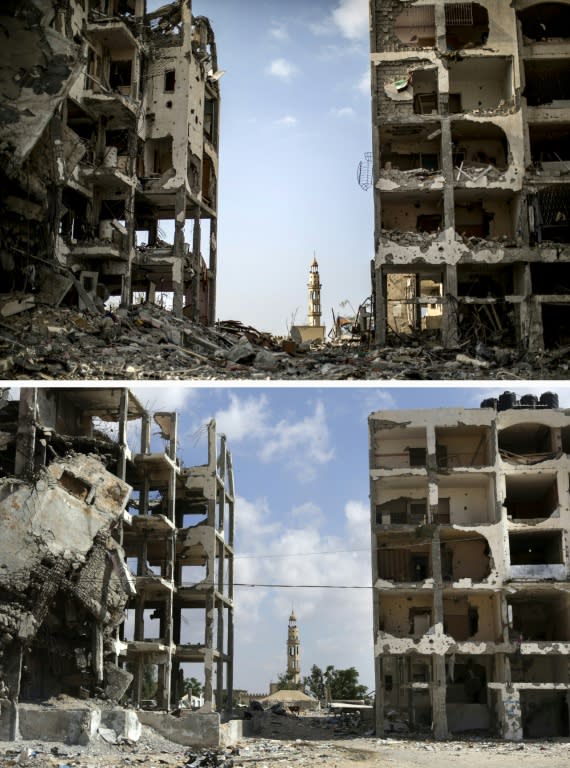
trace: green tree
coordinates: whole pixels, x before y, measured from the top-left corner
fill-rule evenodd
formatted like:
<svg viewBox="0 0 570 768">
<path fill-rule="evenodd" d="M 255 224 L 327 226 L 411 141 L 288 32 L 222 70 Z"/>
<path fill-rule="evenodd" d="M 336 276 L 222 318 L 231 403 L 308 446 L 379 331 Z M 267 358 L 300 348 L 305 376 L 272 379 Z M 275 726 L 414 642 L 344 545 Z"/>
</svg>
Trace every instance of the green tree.
<svg viewBox="0 0 570 768">
<path fill-rule="evenodd" d="M 278 676 L 277 683 L 277 690 L 295 690 L 299 689 L 300 685 L 294 682 L 292 675 L 286 672 Z"/>
<path fill-rule="evenodd" d="M 359 673 L 354 667 L 342 670 L 335 669 L 333 665 L 327 666 L 323 672 L 317 665 L 313 665 L 310 675 L 304 678 L 303 684 L 316 698 L 325 699 L 328 695 L 332 699 L 342 700 L 347 699 L 360 699 L 366 695 L 367 687 L 358 683 Z"/>
<path fill-rule="evenodd" d="M 185 677 L 183 685 L 185 694 L 194 696 L 199 697 L 203 691 L 203 687 L 199 681 L 194 677 L 186 678 Z"/>
</svg>

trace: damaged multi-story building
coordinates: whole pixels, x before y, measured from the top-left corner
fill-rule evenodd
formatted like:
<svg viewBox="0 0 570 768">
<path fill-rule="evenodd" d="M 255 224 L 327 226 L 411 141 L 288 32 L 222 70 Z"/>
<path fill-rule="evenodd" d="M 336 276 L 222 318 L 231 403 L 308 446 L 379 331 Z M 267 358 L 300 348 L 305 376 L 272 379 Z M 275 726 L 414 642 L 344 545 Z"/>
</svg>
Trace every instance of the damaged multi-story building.
<svg viewBox="0 0 570 768">
<path fill-rule="evenodd" d="M 145 0 L 9 0 L 0 9 L 2 36 L 0 91 L 0 281 L 5 289 L 21 295 L 26 304 L 43 303 L 101 307 L 109 300 L 127 307 L 140 300 L 163 301 L 178 316 L 185 315 L 204 324 L 215 322 L 217 257 L 217 192 L 220 95 L 215 37 L 207 17 L 193 16 L 191 0 L 177 0 L 147 14 Z M 169 243 L 161 226 L 173 233 Z"/>
<path fill-rule="evenodd" d="M 567 343 L 570 338 L 570 95 L 568 73 L 570 25 L 570 3 L 529 0 L 479 0 L 475 2 L 449 2 L 442 0 L 370 0 L 375 238 L 375 259 L 372 265 L 376 339 L 381 345 L 394 336 L 433 331 L 448 348 L 470 340 L 539 350 Z"/>
<path fill-rule="evenodd" d="M 184 468 L 177 449 L 177 413 L 149 413 L 127 389 L 23 388 L 18 401 L 0 400 L 0 517 L 3 530 L 0 551 L 0 738 L 34 738 L 38 715 L 37 702 L 54 701 L 61 695 L 91 701 L 87 722 L 79 701 L 82 727 L 73 722 L 39 725 L 56 738 L 88 739 L 100 724 L 96 701 L 127 704 L 135 709 L 139 719 L 169 734 L 168 713 L 179 707 L 184 695 L 184 672 L 203 680 L 204 703 L 198 713 L 189 712 L 176 726 L 181 733 L 191 732 L 194 743 L 216 739 L 222 712 L 231 713 L 233 680 L 233 574 L 234 494 L 231 456 L 213 421 L 201 431 L 207 442 L 207 462 Z M 154 685 L 154 700 L 144 701 L 145 691 L 143 680 Z M 128 446 L 139 439 L 137 449 Z"/>
<path fill-rule="evenodd" d="M 452 408 L 374 412 L 369 418 L 373 601 L 377 734 L 391 728 L 390 718 L 405 718 L 412 728 L 432 728 L 436 738 L 476 730 L 514 740 L 570 734 L 570 413 L 558 407 L 558 395 L 546 392 L 540 397 L 507 393 L 483 401 L 480 408 Z"/>
</svg>

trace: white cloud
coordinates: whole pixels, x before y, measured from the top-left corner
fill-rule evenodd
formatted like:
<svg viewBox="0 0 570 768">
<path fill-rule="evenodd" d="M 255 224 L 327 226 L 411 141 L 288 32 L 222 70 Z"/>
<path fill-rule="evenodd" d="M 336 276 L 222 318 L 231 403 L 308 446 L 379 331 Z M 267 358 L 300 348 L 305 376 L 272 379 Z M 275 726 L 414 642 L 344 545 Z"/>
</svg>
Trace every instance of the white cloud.
<svg viewBox="0 0 570 768">
<path fill-rule="evenodd" d="M 363 74 L 358 82 L 354 88 L 359 91 L 365 95 L 370 96 L 371 84 L 370 71 L 366 70 Z"/>
<path fill-rule="evenodd" d="M 289 612 L 294 607 L 301 635 L 302 674 L 307 675 L 313 663 L 322 667 L 332 663 L 336 668 L 357 667 L 365 683 L 372 685 L 372 643 L 370 575 L 368 508 L 364 500 L 352 500 L 336 509 L 327 509 L 327 517 L 338 520 L 340 524 L 337 535 L 324 535 L 315 525 L 312 516 L 321 512 L 317 505 L 309 501 L 292 508 L 288 515 L 280 513 L 281 521 L 266 500 L 251 502 L 240 498 L 236 508 L 236 523 L 239 536 L 235 564 L 235 581 L 241 584 L 256 585 L 269 584 L 298 585 L 298 588 L 273 588 L 258 586 L 236 587 L 236 686 L 266 692 L 270 681 L 286 669 L 285 644 Z M 334 585 L 367 587 L 363 589 L 327 589 Z M 350 627 L 350 642 L 346 643 L 346 632 L 338 630 Z M 255 642 L 256 652 L 252 655 L 251 648 Z"/>
<path fill-rule="evenodd" d="M 276 120 L 275 123 L 279 125 L 283 125 L 291 127 L 297 125 L 298 121 L 296 117 L 291 115 L 286 115 Z"/>
<path fill-rule="evenodd" d="M 353 107 L 348 107 L 335 108 L 331 109 L 331 114 L 338 118 L 349 118 L 354 117 L 355 113 Z"/>
<path fill-rule="evenodd" d="M 215 416 L 218 431 L 226 435 L 230 443 L 235 443 L 247 438 L 251 439 L 264 435 L 268 427 L 267 422 L 269 417 L 267 399 L 263 396 L 241 397 L 230 392 L 229 396 L 230 402 L 226 408 L 217 412 Z"/>
<path fill-rule="evenodd" d="M 289 36 L 287 26 L 283 23 L 274 22 L 271 27 L 269 31 L 269 35 L 275 39 L 282 41 L 288 40 Z"/>
<path fill-rule="evenodd" d="M 260 452 L 260 458 L 267 462 L 278 460 L 282 461 L 296 469 L 299 479 L 307 481 L 315 478 L 317 466 L 328 462 L 334 457 L 334 450 L 331 444 L 331 436 L 327 425 L 325 408 L 322 402 L 316 403 L 314 414 L 296 422 L 283 419 L 276 424 L 262 446 Z"/>
<path fill-rule="evenodd" d="M 368 0 L 341 0 L 338 6 L 332 13 L 332 17 L 333 21 L 339 29 L 344 37 L 351 39 L 361 38 L 367 35 L 369 28 L 369 19 Z"/>
<path fill-rule="evenodd" d="M 306 502 L 298 506 L 292 508 L 291 513 L 294 518 L 304 521 L 305 525 L 312 527 L 320 527 L 320 526 L 324 520 L 324 516 L 323 512 L 319 506 L 312 502 Z"/>
<path fill-rule="evenodd" d="M 270 75 L 286 81 L 290 80 L 293 75 L 297 73 L 297 68 L 294 64 L 283 58 L 279 58 L 273 60 L 267 68 L 266 73 Z"/>
</svg>

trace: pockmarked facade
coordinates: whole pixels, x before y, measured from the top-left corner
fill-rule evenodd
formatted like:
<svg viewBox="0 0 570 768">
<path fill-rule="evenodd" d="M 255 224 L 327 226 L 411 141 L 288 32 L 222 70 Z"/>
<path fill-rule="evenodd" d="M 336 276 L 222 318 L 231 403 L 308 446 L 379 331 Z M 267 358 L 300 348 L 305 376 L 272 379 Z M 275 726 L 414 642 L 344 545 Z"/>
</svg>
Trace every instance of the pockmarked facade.
<svg viewBox="0 0 570 768">
<path fill-rule="evenodd" d="M 469 339 L 535 349 L 556 347 L 570 340 L 570 87 L 569 72 L 570 2 L 538 2 L 534 0 L 451 2 L 444 0 L 370 0 L 373 146 L 373 184 L 375 213 L 374 258 L 372 269 L 376 340 L 380 345 L 401 334 L 433 332 L 448 348 Z"/>
<path fill-rule="evenodd" d="M 217 194 L 220 97 L 216 45 L 209 19 L 193 15 L 191 0 L 178 0 L 148 13 L 145 0 L 24 0 L 1 4 L 0 17 L 4 31 L 0 83 L 0 283 L 27 302 L 59 306 L 62 302 L 88 309 L 101 308 L 110 297 L 126 308 L 136 301 L 162 298 L 175 314 L 208 324 L 215 322 L 217 259 Z"/>
<path fill-rule="evenodd" d="M 475 730 L 515 740 L 569 735 L 570 667 L 570 414 L 559 408 L 557 396 L 547 392 L 540 397 L 505 392 L 500 398 L 484 400 L 480 408 L 446 408 L 430 410 L 377 411 L 369 417 L 374 646 L 376 685 L 376 727 L 378 735 L 390 728 L 389 712 L 397 712 L 414 727 L 432 728 L 436 739 Z"/>
</svg>

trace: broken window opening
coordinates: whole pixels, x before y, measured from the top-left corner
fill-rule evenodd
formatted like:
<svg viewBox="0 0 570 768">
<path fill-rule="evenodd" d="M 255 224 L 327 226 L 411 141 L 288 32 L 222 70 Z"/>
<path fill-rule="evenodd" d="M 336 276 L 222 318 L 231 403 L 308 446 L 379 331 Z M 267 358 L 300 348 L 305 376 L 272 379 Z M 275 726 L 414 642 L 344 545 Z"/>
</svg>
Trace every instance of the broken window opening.
<svg viewBox="0 0 570 768">
<path fill-rule="evenodd" d="M 423 448 L 417 448 L 411 447 L 407 449 L 409 454 L 409 467 L 425 467 L 427 463 L 427 449 Z"/>
<path fill-rule="evenodd" d="M 522 25 L 522 35 L 530 41 L 539 42 L 551 39 L 565 39 L 570 37 L 570 9 L 567 4 L 559 2 L 547 2 L 538 4 L 517 13 Z"/>
<path fill-rule="evenodd" d="M 539 242 L 548 241 L 560 243 L 570 243 L 570 190 L 556 186 L 551 186 L 540 190 L 537 196 L 530 198 L 530 204 L 533 208 L 535 216 L 535 234 Z"/>
<path fill-rule="evenodd" d="M 427 632 L 431 625 L 432 618 L 432 613 L 431 609 L 421 608 L 409 608 L 409 634 L 415 638 L 419 638 Z"/>
<path fill-rule="evenodd" d="M 476 663 L 471 657 L 453 664 L 453 671 L 448 670 L 448 681 L 446 687 L 446 699 L 449 705 L 457 707 L 462 704 L 480 704 L 486 707 L 487 693 L 487 670 L 478 658 Z M 454 730 L 469 729 L 469 722 L 462 727 Z M 467 710 L 463 717 L 469 720 L 470 714 Z M 477 728 L 481 729 L 480 721 Z M 474 712 L 471 717 L 476 717 Z"/>
<path fill-rule="evenodd" d="M 509 621 L 509 634 L 512 640 L 522 642 L 526 641 L 547 642 L 567 642 L 570 637 L 569 600 L 567 595 L 528 594 L 522 593 L 507 598 Z"/>
<path fill-rule="evenodd" d="M 206 98 L 204 106 L 204 132 L 206 136 L 211 143 L 216 144 L 216 139 L 218 131 L 218 103 L 216 99 L 212 98 Z"/>
<path fill-rule="evenodd" d="M 513 64 L 512 57 L 494 57 L 476 58 L 471 57 L 449 62 L 449 84 L 450 102 L 452 94 L 460 94 L 461 112 L 495 112 L 499 113 L 507 111 L 513 103 Z M 457 105 L 449 107 L 450 114 L 458 111 Z"/>
<path fill-rule="evenodd" d="M 426 522 L 427 506 L 427 499 L 410 499 L 403 498 L 396 499 L 376 505 L 376 518 L 377 524 L 405 525 L 421 525 Z"/>
<path fill-rule="evenodd" d="M 470 604 L 465 596 L 455 598 L 444 598 L 443 604 L 444 610 L 444 632 L 458 641 L 465 641 L 479 634 L 479 609 L 475 606 Z M 491 640 L 495 639 L 493 635 L 492 621 L 490 619 L 486 628 L 485 634 L 489 635 L 486 639 Z"/>
<path fill-rule="evenodd" d="M 528 106 L 537 107 L 548 105 L 552 108 L 567 108 L 567 104 L 570 99 L 570 83 L 568 62 L 564 59 L 551 59 L 545 60 L 533 59 L 524 61 L 525 75 L 525 88 L 523 94 L 526 98 Z"/>
<path fill-rule="evenodd" d="M 433 523 L 440 525 L 449 525 L 451 521 L 451 512 L 450 497 L 438 497 L 437 510 L 433 514 Z"/>
<path fill-rule="evenodd" d="M 491 461 L 490 452 L 491 442 L 490 429 L 483 427 L 455 427 L 443 428 L 437 427 L 436 432 L 436 455 L 438 467 L 446 468 L 467 467 L 480 467 L 489 465 Z"/>
<path fill-rule="evenodd" d="M 553 438 L 551 428 L 544 424 L 530 423 L 526 424 L 522 423 L 500 430 L 498 438 L 498 446 L 502 460 L 512 463 L 533 464 L 556 457 L 554 449 Z"/>
<path fill-rule="evenodd" d="M 570 735 L 567 693 L 553 690 L 547 691 L 536 691 L 520 690 L 521 717 L 523 730 L 523 739 L 536 739 L 552 737 L 566 737 Z"/>
<path fill-rule="evenodd" d="M 449 3 L 445 5 L 446 29 L 446 42 L 448 50 L 455 50 L 470 49 L 483 46 L 487 43 L 489 35 L 489 17 L 487 9 L 478 3 L 465 3 Z"/>
<path fill-rule="evenodd" d="M 415 114 L 438 114 L 438 78 L 436 69 L 416 69 L 410 74 L 411 82 L 413 89 L 413 110 Z"/>
<path fill-rule="evenodd" d="M 562 531 L 544 531 L 539 533 L 509 533 L 509 545 L 511 566 L 527 566 L 538 565 L 542 566 L 563 564 L 562 543 Z M 545 574 L 549 570 L 545 568 Z"/>
<path fill-rule="evenodd" d="M 452 122 L 452 142 L 454 169 L 454 180 L 459 183 L 469 181 L 475 182 L 485 177 L 490 181 L 498 180 L 499 176 L 497 172 L 507 170 L 509 162 L 509 149 L 507 137 L 504 131 L 497 126 L 490 123 L 457 120 Z"/>
<path fill-rule="evenodd" d="M 570 306 L 563 304 L 549 304 L 543 301 L 541 305 L 542 324 L 545 349 L 559 349 L 570 344 Z"/>
<path fill-rule="evenodd" d="M 435 10 L 434 6 L 424 6 L 422 7 L 413 7 L 403 10 L 397 17 L 394 22 L 393 29 L 395 35 L 402 44 L 413 48 L 418 48 L 433 47 L 435 44 L 435 37 L 436 33 L 435 24 Z"/>
<path fill-rule="evenodd" d="M 429 554 L 427 550 L 423 552 L 410 552 L 407 545 L 400 548 L 386 548 L 382 547 L 378 550 L 377 557 L 378 577 L 384 580 L 402 583 L 409 583 L 423 581 L 430 577 L 429 566 Z"/>
<path fill-rule="evenodd" d="M 132 60 L 113 60 L 110 62 L 109 79 L 109 84 L 112 89 L 120 92 L 124 95 L 130 95 L 132 82 Z"/>
<path fill-rule="evenodd" d="M 529 124 L 529 130 L 531 158 L 536 170 L 545 176 L 564 176 L 570 173 L 570 129 L 566 126 L 547 125 L 541 124 L 537 125 Z"/>
<path fill-rule="evenodd" d="M 175 92 L 176 72 L 173 68 L 172 70 L 166 70 L 164 74 L 164 92 Z"/>
</svg>

